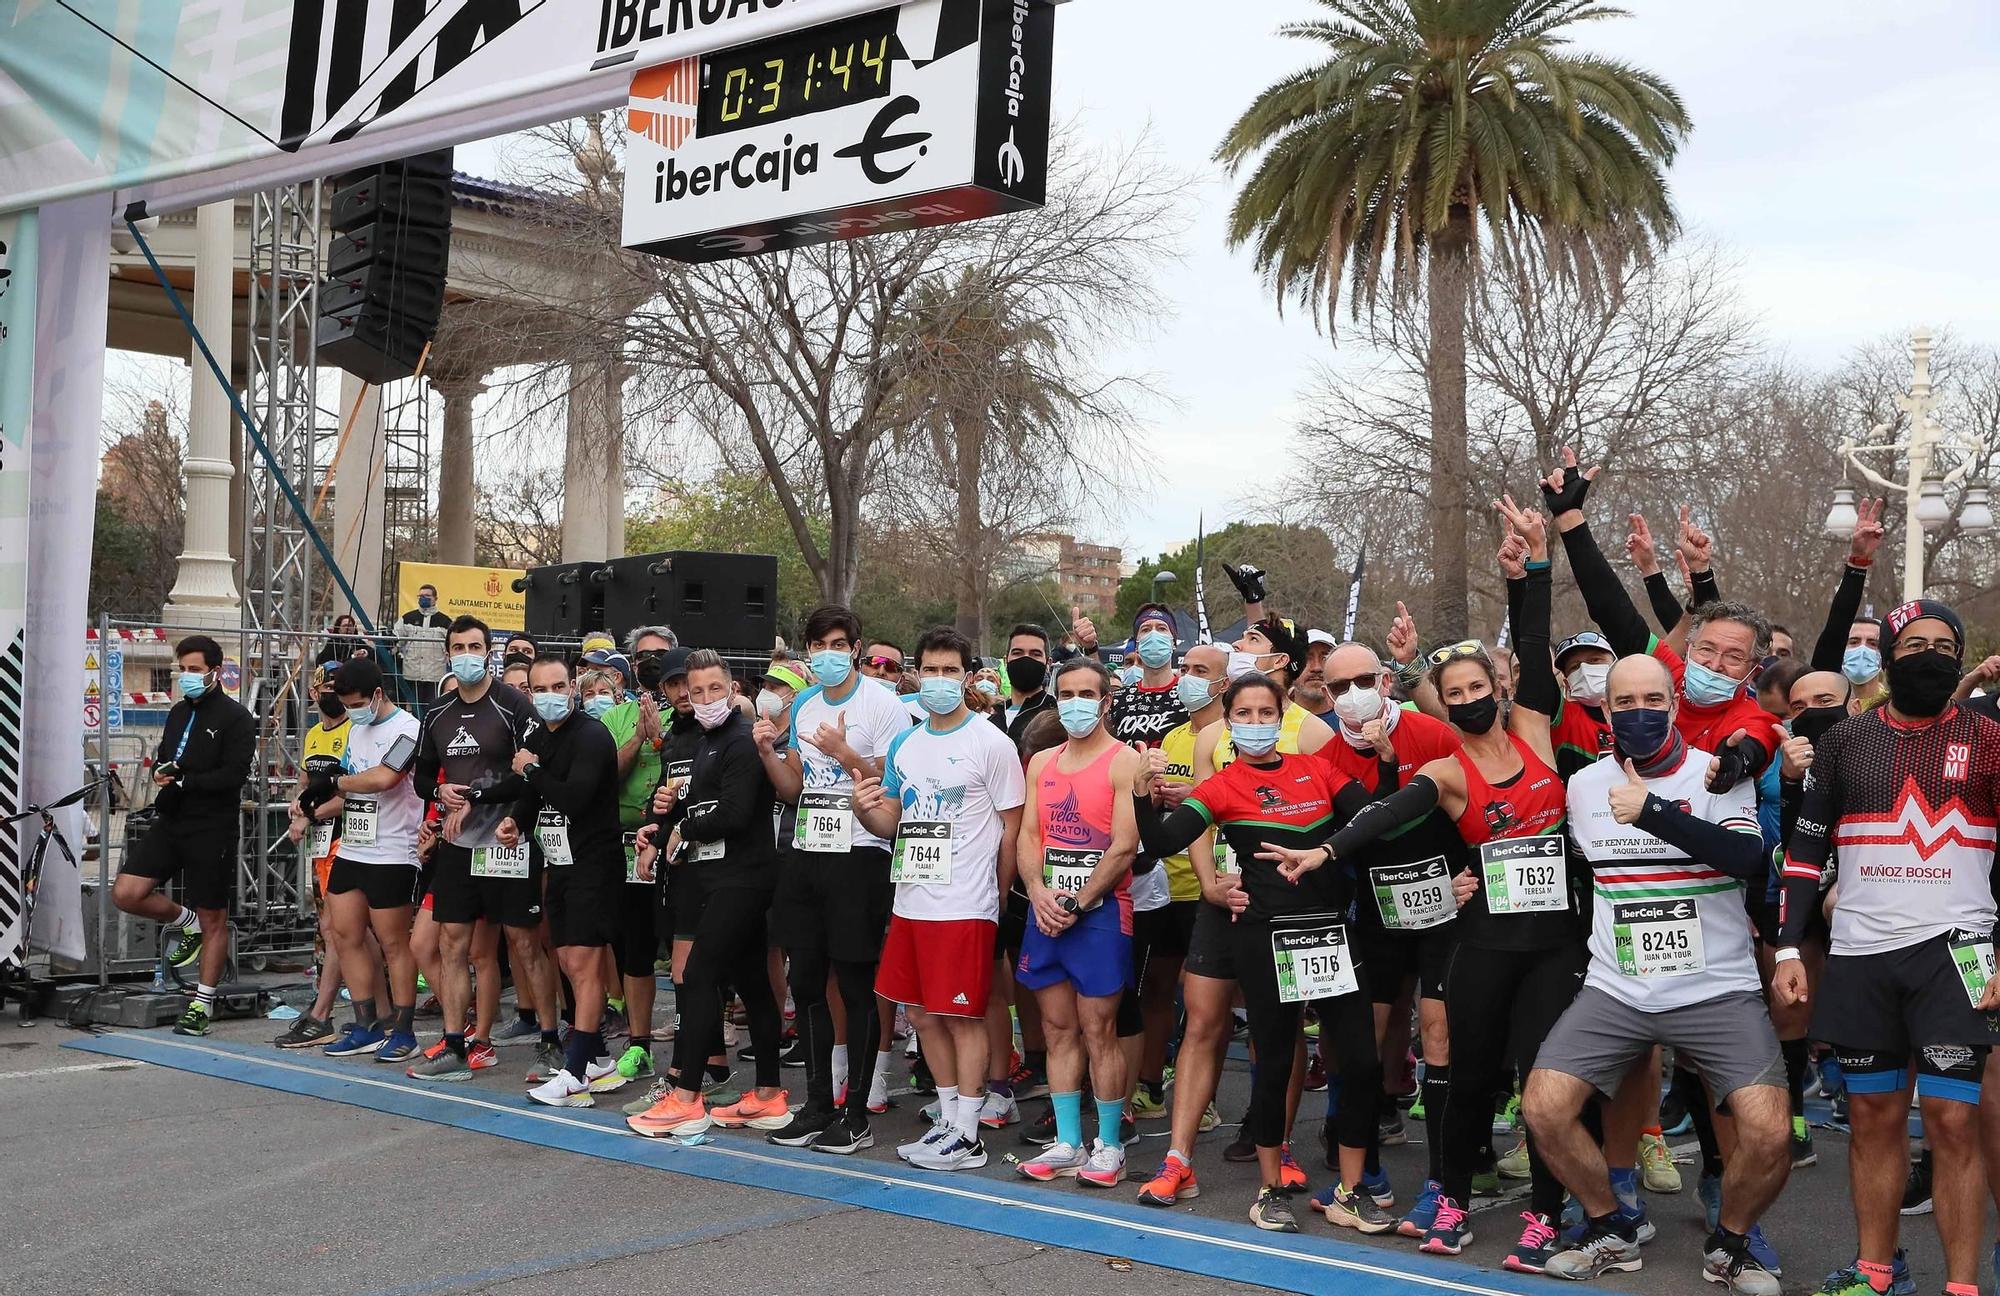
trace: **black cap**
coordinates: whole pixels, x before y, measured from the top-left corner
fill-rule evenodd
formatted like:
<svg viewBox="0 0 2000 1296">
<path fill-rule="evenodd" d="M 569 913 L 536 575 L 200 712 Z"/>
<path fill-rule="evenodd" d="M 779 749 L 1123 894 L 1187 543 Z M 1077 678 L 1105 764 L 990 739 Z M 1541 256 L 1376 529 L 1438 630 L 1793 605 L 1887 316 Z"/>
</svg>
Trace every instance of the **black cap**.
<svg viewBox="0 0 2000 1296">
<path fill-rule="evenodd" d="M 688 661 L 693 651 L 686 647 L 676 647 L 666 651 L 661 657 L 661 680 L 687 676 L 688 671 Z"/>
<path fill-rule="evenodd" d="M 1950 627 L 1957 642 L 1956 656 L 1962 660 L 1965 649 L 1965 632 L 1963 622 L 1956 610 L 1942 601 L 1928 598 L 1920 598 L 1901 605 L 1891 611 L 1886 619 L 1891 641 L 1912 622 L 1921 619 L 1938 619 Z"/>
</svg>

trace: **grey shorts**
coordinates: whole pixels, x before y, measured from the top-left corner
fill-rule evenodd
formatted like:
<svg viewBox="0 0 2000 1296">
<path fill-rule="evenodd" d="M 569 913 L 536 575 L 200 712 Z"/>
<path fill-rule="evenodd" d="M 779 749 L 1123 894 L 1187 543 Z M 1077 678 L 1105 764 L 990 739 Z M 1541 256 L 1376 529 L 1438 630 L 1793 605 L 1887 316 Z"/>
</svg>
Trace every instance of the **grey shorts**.
<svg viewBox="0 0 2000 1296">
<path fill-rule="evenodd" d="M 1762 996 L 1748 992 L 1733 992 L 1697 1004 L 1656 1012 L 1642 1012 L 1594 986 L 1586 985 L 1555 1025 L 1535 1056 L 1535 1068 L 1553 1070 L 1582 1079 L 1607 1097 L 1615 1096 L 1618 1084 L 1635 1061 L 1656 1045 L 1672 1046 L 1681 1062 L 1697 1072 L 1719 1109 L 1736 1090 L 1751 1085 L 1785 1086 L 1785 1073 L 1780 1049 Z"/>
</svg>

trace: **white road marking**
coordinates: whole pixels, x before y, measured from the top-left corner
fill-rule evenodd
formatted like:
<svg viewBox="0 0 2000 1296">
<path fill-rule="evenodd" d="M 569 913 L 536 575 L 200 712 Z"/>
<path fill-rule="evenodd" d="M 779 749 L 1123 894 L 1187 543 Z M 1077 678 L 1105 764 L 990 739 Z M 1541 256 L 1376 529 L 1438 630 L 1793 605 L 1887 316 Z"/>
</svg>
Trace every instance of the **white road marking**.
<svg viewBox="0 0 2000 1296">
<path fill-rule="evenodd" d="M 7 1072 L 0 1072 L 0 1081 L 70 1073 L 136 1069 L 148 1064 L 137 1060 L 120 1060 L 111 1062 L 65 1065 L 38 1069 Z"/>
</svg>

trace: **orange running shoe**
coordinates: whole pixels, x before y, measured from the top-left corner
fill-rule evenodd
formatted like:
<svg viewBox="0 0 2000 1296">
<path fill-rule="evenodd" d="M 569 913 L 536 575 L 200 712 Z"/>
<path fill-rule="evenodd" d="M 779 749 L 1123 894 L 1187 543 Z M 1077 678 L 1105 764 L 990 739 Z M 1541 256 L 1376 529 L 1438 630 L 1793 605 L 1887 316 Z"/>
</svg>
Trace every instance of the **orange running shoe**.
<svg viewBox="0 0 2000 1296">
<path fill-rule="evenodd" d="M 1280 1178 L 1280 1191 L 1291 1193 L 1304 1191 L 1308 1185 L 1308 1176 L 1295 1160 L 1287 1143 L 1281 1147 Z"/>
<path fill-rule="evenodd" d="M 445 1038 L 441 1036 L 434 1044 L 423 1050 L 423 1057 L 427 1059 L 435 1059 L 443 1053 L 447 1045 Z"/>
<path fill-rule="evenodd" d="M 1142 1186 L 1137 1199 L 1144 1204 L 1162 1207 L 1174 1206 L 1179 1199 L 1192 1199 L 1200 1194 L 1193 1167 L 1176 1155 L 1169 1153 L 1163 1161 L 1155 1177 Z"/>
<path fill-rule="evenodd" d="M 665 1096 L 643 1112 L 626 1118 L 628 1127 L 643 1137 L 684 1137 L 702 1133 L 713 1123 L 699 1094 L 690 1100 L 679 1099 L 673 1090 L 668 1090 Z"/>
<path fill-rule="evenodd" d="M 781 1090 L 769 1099 L 756 1098 L 754 1090 L 735 1103 L 716 1109 L 712 1114 L 714 1124 L 723 1128 L 749 1128 L 763 1130 L 777 1130 L 790 1123 L 790 1111 L 787 1091 Z"/>
</svg>

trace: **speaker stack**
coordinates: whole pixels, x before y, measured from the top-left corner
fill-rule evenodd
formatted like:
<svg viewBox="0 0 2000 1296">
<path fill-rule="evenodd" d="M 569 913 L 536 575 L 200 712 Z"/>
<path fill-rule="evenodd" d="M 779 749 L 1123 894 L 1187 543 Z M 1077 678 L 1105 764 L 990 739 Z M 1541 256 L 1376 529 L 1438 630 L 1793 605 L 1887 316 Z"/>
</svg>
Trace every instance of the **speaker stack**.
<svg viewBox="0 0 2000 1296">
<path fill-rule="evenodd" d="M 538 639 L 577 639 L 590 632 L 605 629 L 606 563 L 590 561 L 534 567 L 514 583 L 516 591 L 526 593 L 523 629 Z"/>
<path fill-rule="evenodd" d="M 377 385 L 413 374 L 426 343 L 436 332 L 443 302 L 450 236 L 452 150 L 446 149 L 339 175 L 332 180 L 331 228 L 336 236 L 327 254 L 327 277 L 319 287 L 318 359 Z"/>
</svg>

